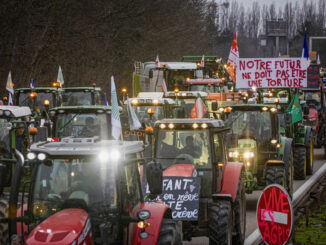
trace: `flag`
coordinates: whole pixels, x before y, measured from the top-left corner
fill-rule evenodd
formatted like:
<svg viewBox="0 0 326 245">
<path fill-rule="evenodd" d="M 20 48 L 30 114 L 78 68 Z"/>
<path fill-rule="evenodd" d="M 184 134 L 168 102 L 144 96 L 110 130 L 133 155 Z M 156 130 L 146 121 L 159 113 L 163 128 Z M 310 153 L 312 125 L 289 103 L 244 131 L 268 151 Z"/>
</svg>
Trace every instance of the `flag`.
<svg viewBox="0 0 326 245">
<path fill-rule="evenodd" d="M 292 123 L 295 123 L 300 121 L 303 120 L 302 113 L 302 111 L 299 98 L 298 93 L 296 93 L 293 98 L 291 102 L 286 110 L 286 112 L 290 112 L 291 113 L 291 117 Z"/>
<path fill-rule="evenodd" d="M 9 106 L 13 106 L 12 94 L 10 92 L 9 94 L 9 98 L 8 96 L 9 100 L 8 98 L 8 104 Z"/>
<path fill-rule="evenodd" d="M 163 77 L 162 84 L 162 92 L 166 93 L 167 91 L 167 86 L 164 78 Z"/>
<path fill-rule="evenodd" d="M 302 58 L 308 59 L 306 60 L 309 61 L 309 55 L 307 41 L 306 31 L 305 33 L 303 46 L 302 53 Z"/>
<path fill-rule="evenodd" d="M 127 98 L 128 110 L 128 117 L 130 128 L 130 130 L 139 130 L 137 129 L 141 128 L 141 124 L 132 106 L 131 105 L 130 100 L 131 99 Z"/>
<path fill-rule="evenodd" d="M 11 72 L 9 72 L 7 81 L 6 85 L 6 89 L 10 94 L 14 94 L 14 84 L 12 83 Z"/>
<path fill-rule="evenodd" d="M 200 67 L 202 67 L 203 69 L 204 65 L 204 55 L 203 55 L 201 60 Z"/>
<path fill-rule="evenodd" d="M 160 67 L 160 63 L 158 55 L 156 57 L 155 64 L 156 68 Z"/>
<path fill-rule="evenodd" d="M 64 83 L 63 75 L 62 70 L 60 65 L 59 68 L 57 77 L 57 81 L 60 85 L 60 87 L 62 87 Z"/>
<path fill-rule="evenodd" d="M 320 65 L 320 60 L 319 53 L 317 59 L 317 64 Z"/>
<path fill-rule="evenodd" d="M 117 140 L 119 139 L 121 132 L 121 124 L 120 119 L 118 102 L 117 98 L 117 94 L 113 76 L 111 76 L 111 117 L 112 132 L 111 133 L 113 137 Z"/>
<path fill-rule="evenodd" d="M 31 89 L 35 88 L 34 87 L 34 83 L 33 79 L 31 79 L 30 86 Z"/>
<path fill-rule="evenodd" d="M 205 104 L 201 98 L 199 97 L 198 97 L 192 109 L 191 110 L 189 118 L 203 118 L 208 112 L 208 110 Z"/>
<path fill-rule="evenodd" d="M 236 69 L 236 63 L 239 57 L 239 52 L 238 48 L 237 41 L 236 33 L 235 33 L 231 48 L 227 64 L 226 69 L 234 83 L 236 80 L 236 73 L 235 75 Z"/>
<path fill-rule="evenodd" d="M 106 93 L 104 93 L 104 104 L 105 106 L 109 106 Z"/>
</svg>

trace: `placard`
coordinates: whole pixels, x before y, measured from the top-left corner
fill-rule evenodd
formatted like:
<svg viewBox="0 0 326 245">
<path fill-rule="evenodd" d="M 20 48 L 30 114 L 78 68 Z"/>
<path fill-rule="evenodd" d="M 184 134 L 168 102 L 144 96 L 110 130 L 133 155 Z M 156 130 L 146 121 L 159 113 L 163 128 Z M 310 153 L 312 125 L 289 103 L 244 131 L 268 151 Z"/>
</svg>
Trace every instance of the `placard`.
<svg viewBox="0 0 326 245">
<path fill-rule="evenodd" d="M 303 58 L 241 58 L 237 60 L 236 79 L 236 88 L 250 88 L 254 87 L 259 88 L 298 88 L 307 87 L 307 75 L 308 61 Z"/>
<path fill-rule="evenodd" d="M 149 192 L 148 184 L 145 182 L 145 201 L 148 202 L 162 201 L 166 204 L 170 206 L 172 210 L 172 218 L 175 220 L 190 221 L 194 221 L 198 220 L 199 201 L 200 189 L 200 178 L 198 177 L 165 176 L 163 179 L 163 189 L 162 194 L 157 197 L 157 198 L 152 200 L 148 198 Z"/>
<path fill-rule="evenodd" d="M 319 88 L 320 84 L 320 65 L 310 65 L 308 69 L 308 74 L 307 87 L 310 88 Z"/>
</svg>

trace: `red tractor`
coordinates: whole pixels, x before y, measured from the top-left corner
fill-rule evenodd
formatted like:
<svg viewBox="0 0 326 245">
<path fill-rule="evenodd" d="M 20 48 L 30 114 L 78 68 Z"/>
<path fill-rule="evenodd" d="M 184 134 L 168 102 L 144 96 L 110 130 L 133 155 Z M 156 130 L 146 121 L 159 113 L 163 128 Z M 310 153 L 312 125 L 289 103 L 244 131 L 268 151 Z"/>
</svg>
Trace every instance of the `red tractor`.
<svg viewBox="0 0 326 245">
<path fill-rule="evenodd" d="M 2 224 L 8 224 L 9 235 L 3 230 L 0 234 L 5 235 L 0 238 L 1 244 L 51 244 L 56 245 L 87 244 L 182 244 L 179 224 L 172 220 L 170 207 L 162 203 L 143 203 L 143 196 L 140 182 L 139 167 L 145 161 L 139 157 L 143 149 L 142 142 L 124 142 L 104 140 L 99 142 L 98 137 L 93 138 L 65 138 L 58 142 L 45 142 L 33 144 L 28 155 L 28 161 L 24 161 L 22 155 L 16 150 L 16 170 L 13 179 L 9 202 L 8 217 L 0 220 Z M 161 193 L 162 187 L 162 170 L 158 164 L 153 162 L 146 165 L 146 174 L 150 189 L 153 195 Z M 28 164 L 31 169 L 30 182 L 22 182 L 24 175 L 23 167 Z"/>
<path fill-rule="evenodd" d="M 198 213 L 195 220 L 180 219 L 172 206 L 172 217 L 178 221 L 182 220 L 182 230 L 184 240 L 190 240 L 194 237 L 203 236 L 208 236 L 211 244 L 243 244 L 245 237 L 246 203 L 245 198 L 245 190 L 242 172 L 243 163 L 237 162 L 229 162 L 227 158 L 227 147 L 237 146 L 237 139 L 236 134 L 226 133 L 229 129 L 225 127 L 223 121 L 219 120 L 205 119 L 164 119 L 155 123 L 156 131 L 156 136 L 154 156 L 156 162 L 160 163 L 163 169 L 163 185 L 165 180 L 169 178 L 173 179 L 177 176 L 181 176 L 187 178 L 192 177 L 199 178 L 200 185 L 200 189 L 198 201 Z M 187 209 L 180 204 L 182 210 Z"/>
</svg>

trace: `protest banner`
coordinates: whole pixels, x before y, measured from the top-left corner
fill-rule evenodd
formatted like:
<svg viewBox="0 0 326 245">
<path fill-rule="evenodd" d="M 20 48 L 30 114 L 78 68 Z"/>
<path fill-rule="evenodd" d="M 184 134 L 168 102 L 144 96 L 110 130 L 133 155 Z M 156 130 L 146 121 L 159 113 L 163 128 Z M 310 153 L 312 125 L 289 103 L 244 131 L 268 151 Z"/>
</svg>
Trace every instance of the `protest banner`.
<svg viewBox="0 0 326 245">
<path fill-rule="evenodd" d="M 260 88 L 300 88 L 307 87 L 307 69 L 309 64 L 307 60 L 303 58 L 241 58 L 237 60 L 236 81 L 236 88 L 253 88 L 251 87 Z"/>
</svg>

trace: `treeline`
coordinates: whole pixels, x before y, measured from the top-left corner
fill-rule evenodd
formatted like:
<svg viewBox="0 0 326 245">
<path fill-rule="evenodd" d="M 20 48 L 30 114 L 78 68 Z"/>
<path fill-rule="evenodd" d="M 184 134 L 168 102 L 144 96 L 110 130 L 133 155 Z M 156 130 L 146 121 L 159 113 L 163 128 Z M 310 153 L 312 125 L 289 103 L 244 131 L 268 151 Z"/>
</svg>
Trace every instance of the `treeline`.
<svg viewBox="0 0 326 245">
<path fill-rule="evenodd" d="M 310 33 L 321 35 L 322 28 L 325 24 L 325 0 L 313 1 L 304 1 L 303 5 L 297 4 L 288 4 L 285 9 L 277 10 L 274 5 L 261 5 L 256 2 L 248 9 L 234 1 L 227 6 L 218 6 L 216 1 L 196 0 L 72 0 L 41 1 L 34 0 L 2 0 L 0 7 L 0 31 L 1 35 L 0 56 L 0 95 L 4 94 L 5 82 L 10 69 L 15 87 L 25 87 L 29 85 L 29 81 L 33 78 L 36 86 L 46 86 L 56 79 L 58 68 L 61 64 L 66 86 L 73 86 L 90 85 L 93 81 L 108 91 L 109 78 L 111 74 L 115 74 L 117 87 L 128 86 L 131 90 L 131 80 L 134 61 L 154 60 L 158 53 L 161 61 L 168 60 L 180 60 L 183 55 L 190 55 L 215 54 L 227 59 L 234 32 L 238 31 L 240 56 L 245 57 L 260 56 L 257 52 L 257 37 L 263 30 L 264 18 L 288 18 L 291 41 L 302 38 L 303 28 L 307 28 Z"/>
</svg>

